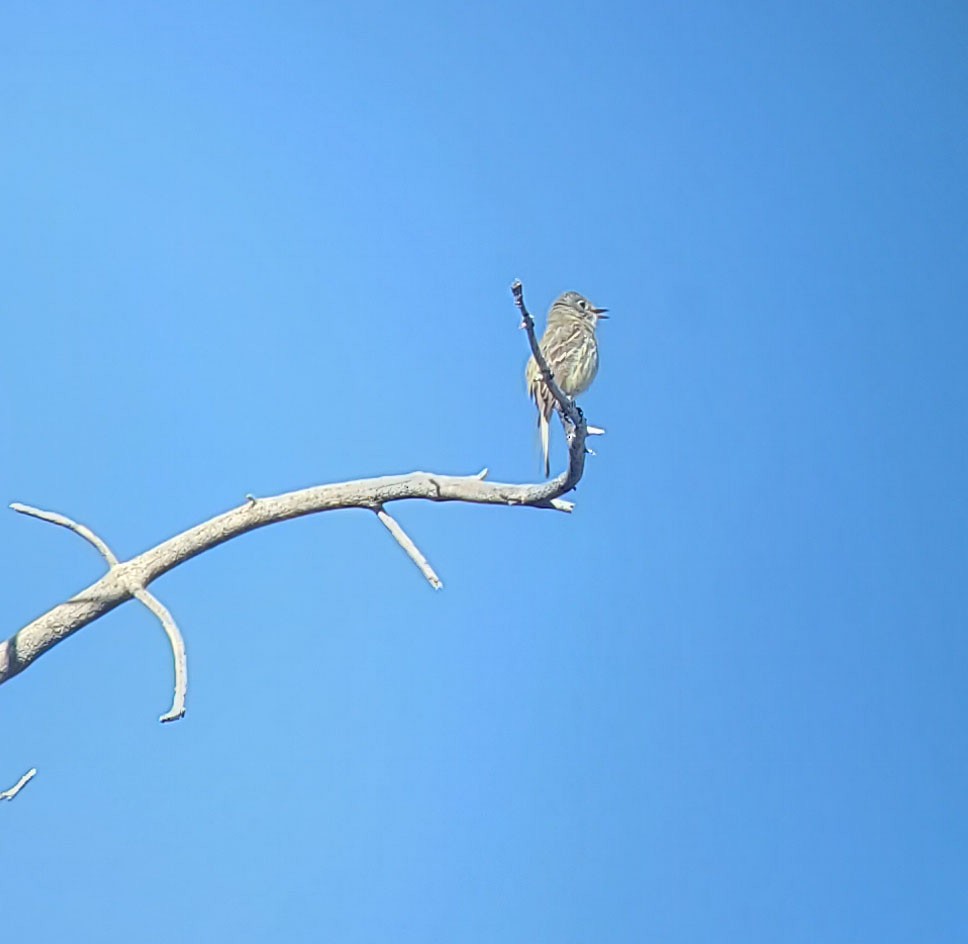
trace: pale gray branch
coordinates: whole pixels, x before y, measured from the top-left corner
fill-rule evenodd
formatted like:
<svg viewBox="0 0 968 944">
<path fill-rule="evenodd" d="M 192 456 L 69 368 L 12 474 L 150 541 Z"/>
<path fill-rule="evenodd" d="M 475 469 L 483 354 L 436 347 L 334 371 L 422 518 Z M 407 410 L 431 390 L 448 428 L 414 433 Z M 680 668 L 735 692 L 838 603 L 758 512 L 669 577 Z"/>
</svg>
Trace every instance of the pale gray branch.
<svg viewBox="0 0 968 944">
<path fill-rule="evenodd" d="M 438 590 L 443 587 L 442 582 L 426 558 L 396 520 L 381 507 L 376 509 L 377 516 L 425 577 L 433 589 Z"/>
<path fill-rule="evenodd" d="M 0 684 L 7 682 L 64 639 L 134 596 L 131 588 L 144 587 L 173 568 L 225 542 L 257 528 L 311 514 L 350 508 L 372 509 L 395 501 L 418 500 L 514 506 L 571 511 L 571 504 L 557 499 L 572 488 L 584 463 L 584 448 L 577 450 L 574 443 L 570 449 L 570 469 L 548 482 L 533 484 L 509 484 L 482 480 L 476 476 L 452 476 L 422 472 L 321 485 L 248 502 L 174 536 L 131 560 L 119 562 L 100 579 L 30 623 L 0 645 Z"/>
<path fill-rule="evenodd" d="M 37 773 L 36 768 L 31 768 L 10 788 L 0 792 L 0 801 L 5 800 L 12 800 Z"/>
<path fill-rule="evenodd" d="M 69 528 L 91 542 L 107 560 L 110 568 L 102 578 L 40 616 L 0 644 L 0 685 L 17 675 L 61 641 L 129 599 L 137 597 L 160 618 L 172 644 L 176 675 L 175 696 L 172 708 L 161 720 L 168 720 L 184 710 L 184 651 L 178 631 L 166 610 L 167 621 L 159 612 L 157 601 L 146 592 L 149 584 L 175 567 L 227 541 L 258 528 L 307 515 L 355 507 L 375 511 L 394 501 L 418 500 L 526 507 L 571 512 L 574 504 L 560 497 L 574 489 L 584 472 L 587 429 L 579 407 L 558 388 L 536 341 L 533 321 L 525 306 L 521 284 L 517 280 L 511 287 L 531 349 L 560 408 L 568 437 L 569 467 L 552 481 L 535 484 L 510 484 L 485 480 L 486 470 L 474 475 L 457 476 L 420 472 L 320 485 L 265 498 L 246 497 L 245 503 L 190 528 L 127 561 L 118 561 L 107 546 L 88 529 L 59 515 L 16 503 L 15 510 Z M 413 544 L 400 543 L 429 579 L 439 579 Z M 400 539 L 386 519 L 382 521 Z"/>
</svg>

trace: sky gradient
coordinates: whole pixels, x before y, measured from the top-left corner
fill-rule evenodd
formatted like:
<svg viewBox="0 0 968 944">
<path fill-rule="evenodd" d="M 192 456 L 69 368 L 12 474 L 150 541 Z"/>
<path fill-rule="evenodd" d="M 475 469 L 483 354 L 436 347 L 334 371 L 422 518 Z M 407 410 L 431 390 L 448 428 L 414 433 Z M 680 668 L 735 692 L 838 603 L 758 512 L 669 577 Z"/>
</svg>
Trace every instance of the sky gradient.
<svg viewBox="0 0 968 944">
<path fill-rule="evenodd" d="M 255 494 L 417 469 L 535 482 L 541 462 L 522 373 L 528 352 L 508 288 L 518 276 L 539 322 L 556 294 L 574 288 L 607 307 L 598 380 L 580 402 L 591 423 L 606 427 L 575 496 L 576 513 L 404 503 L 393 510 L 445 581 L 435 594 L 371 514 L 346 511 L 270 527 L 196 558 L 151 585 L 186 634 L 191 676 L 187 718 L 162 727 L 172 679 L 164 634 L 131 602 L 66 641 L 1 690 L 0 789 L 35 765 L 40 774 L 0 815 L 8 940 L 450 942 L 960 942 L 968 925 L 966 673 L 968 259 L 968 16 L 959 4 L 488 3 L 15 4 L 0 11 L 0 313 L 3 317 L 0 497 L 65 512 L 96 529 L 124 559 Z M 68 533 L 8 512 L 0 516 L 5 636 L 97 578 L 103 566 L 93 550 Z M 552 469 L 565 462 L 557 429 Z"/>
</svg>

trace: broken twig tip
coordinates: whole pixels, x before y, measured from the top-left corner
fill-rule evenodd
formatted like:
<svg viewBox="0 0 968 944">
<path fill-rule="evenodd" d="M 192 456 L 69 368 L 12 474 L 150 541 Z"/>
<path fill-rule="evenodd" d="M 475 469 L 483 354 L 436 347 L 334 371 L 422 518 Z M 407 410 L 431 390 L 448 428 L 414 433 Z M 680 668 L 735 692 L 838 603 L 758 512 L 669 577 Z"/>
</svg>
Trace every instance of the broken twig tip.
<svg viewBox="0 0 968 944">
<path fill-rule="evenodd" d="M 434 590 L 440 590 L 443 586 L 442 582 L 425 557 L 395 519 L 386 512 L 381 504 L 374 509 L 378 518 L 391 534 L 417 567 Z"/>
<path fill-rule="evenodd" d="M 37 768 L 31 768 L 21 777 L 15 785 L 8 789 L 0 792 L 0 800 L 13 800 L 28 782 L 37 774 Z"/>
</svg>

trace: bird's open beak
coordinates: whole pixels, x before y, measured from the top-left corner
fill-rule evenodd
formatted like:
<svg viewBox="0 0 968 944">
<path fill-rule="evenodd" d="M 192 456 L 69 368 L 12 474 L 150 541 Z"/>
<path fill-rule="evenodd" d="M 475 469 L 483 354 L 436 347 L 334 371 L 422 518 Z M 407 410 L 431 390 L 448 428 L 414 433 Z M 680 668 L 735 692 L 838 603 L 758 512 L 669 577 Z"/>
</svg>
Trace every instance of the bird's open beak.
<svg viewBox="0 0 968 944">
<path fill-rule="evenodd" d="M 592 311 L 600 318 L 607 319 L 608 317 L 606 313 L 609 309 L 601 308 L 593 308 Z"/>
</svg>

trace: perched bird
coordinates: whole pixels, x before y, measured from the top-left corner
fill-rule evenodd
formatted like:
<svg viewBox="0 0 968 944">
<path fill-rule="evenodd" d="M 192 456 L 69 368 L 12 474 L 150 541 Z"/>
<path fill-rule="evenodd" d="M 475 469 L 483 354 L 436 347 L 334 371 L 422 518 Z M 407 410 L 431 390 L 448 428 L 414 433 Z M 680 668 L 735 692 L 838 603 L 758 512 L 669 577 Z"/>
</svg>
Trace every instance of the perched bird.
<svg viewBox="0 0 968 944">
<path fill-rule="evenodd" d="M 573 398 L 587 390 L 597 374 L 599 363 L 596 329 L 598 320 L 606 317 L 606 309 L 596 307 L 578 292 L 570 291 L 559 296 L 549 309 L 545 331 L 540 341 L 539 346 L 556 381 L 563 393 Z M 546 478 L 550 475 L 549 446 L 549 421 L 557 405 L 543 378 L 533 355 L 526 366 L 526 380 L 529 394 L 536 404 Z"/>
</svg>

